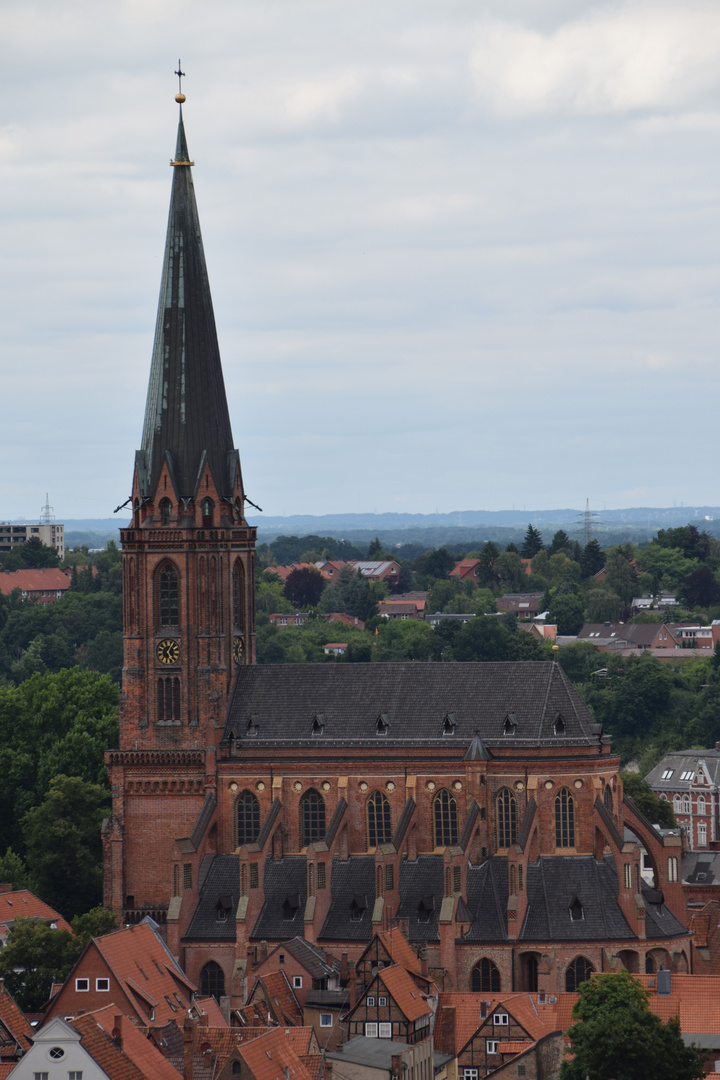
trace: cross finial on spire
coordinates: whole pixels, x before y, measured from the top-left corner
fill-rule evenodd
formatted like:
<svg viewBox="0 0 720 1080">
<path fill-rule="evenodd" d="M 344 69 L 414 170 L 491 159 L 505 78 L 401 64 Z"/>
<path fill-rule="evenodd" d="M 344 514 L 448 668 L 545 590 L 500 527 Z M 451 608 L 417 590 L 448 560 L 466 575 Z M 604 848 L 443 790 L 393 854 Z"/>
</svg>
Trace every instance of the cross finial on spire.
<svg viewBox="0 0 720 1080">
<path fill-rule="evenodd" d="M 185 78 L 185 73 L 182 71 L 180 58 L 178 61 L 178 69 L 173 73 L 178 76 L 178 93 L 182 95 L 182 85 L 181 81 L 184 76 Z"/>
</svg>

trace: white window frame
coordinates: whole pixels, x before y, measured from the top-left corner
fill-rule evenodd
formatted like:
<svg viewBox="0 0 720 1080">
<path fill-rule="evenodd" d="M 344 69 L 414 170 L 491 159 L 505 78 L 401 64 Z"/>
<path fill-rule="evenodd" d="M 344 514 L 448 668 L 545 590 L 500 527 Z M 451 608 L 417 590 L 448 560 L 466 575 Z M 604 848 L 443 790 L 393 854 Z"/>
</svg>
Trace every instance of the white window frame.
<svg viewBox="0 0 720 1080">
<path fill-rule="evenodd" d="M 703 847 L 707 845 L 707 827 L 705 823 L 702 822 L 698 824 L 698 846 L 703 846 Z"/>
<path fill-rule="evenodd" d="M 378 1026 L 377 1022 L 365 1022 L 365 1037 L 374 1038 L 378 1038 Z"/>
<path fill-rule="evenodd" d="M 301 989 L 303 985 L 303 980 L 302 976 L 295 975 L 293 978 L 293 989 Z"/>
<path fill-rule="evenodd" d="M 392 1039 L 392 1022 L 379 1022 L 379 1038 Z"/>
<path fill-rule="evenodd" d="M 666 781 L 670 779 L 673 775 L 675 769 L 665 769 L 661 776 L 661 781 Z"/>
<path fill-rule="evenodd" d="M 465 1067 L 463 1073 L 463 1080 L 479 1080 L 479 1070 L 475 1068 L 469 1068 Z"/>
<path fill-rule="evenodd" d="M 320 1027 L 324 1028 L 333 1027 L 333 1018 L 332 1013 L 322 1013 L 321 1011 L 319 1019 Z"/>
<path fill-rule="evenodd" d="M 493 1017 L 493 1024 L 496 1026 L 509 1026 L 509 1017 L 507 1013 L 495 1013 Z"/>
<path fill-rule="evenodd" d="M 90 979 L 83 977 L 81 978 L 75 978 L 75 992 L 90 992 Z"/>
<path fill-rule="evenodd" d="M 499 1040 L 487 1039 L 486 1042 L 486 1053 L 489 1055 L 498 1055 Z"/>
<path fill-rule="evenodd" d="M 373 996 L 368 996 L 366 1000 L 366 1005 L 369 1007 L 374 1007 L 375 1005 L 375 997 Z"/>
<path fill-rule="evenodd" d="M 387 1006 L 388 1002 L 386 996 L 379 996 L 378 999 L 378 1005 L 379 1007 L 383 1007 Z"/>
<path fill-rule="evenodd" d="M 95 990 L 98 992 L 110 992 L 110 979 L 106 977 L 98 977 L 95 981 Z"/>
</svg>

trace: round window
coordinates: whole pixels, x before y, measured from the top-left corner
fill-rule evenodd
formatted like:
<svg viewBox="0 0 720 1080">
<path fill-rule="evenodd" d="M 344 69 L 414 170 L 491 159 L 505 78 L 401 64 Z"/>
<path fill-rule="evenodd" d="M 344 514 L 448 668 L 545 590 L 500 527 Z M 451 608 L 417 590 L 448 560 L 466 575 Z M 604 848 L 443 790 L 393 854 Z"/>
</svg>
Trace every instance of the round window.
<svg viewBox="0 0 720 1080">
<path fill-rule="evenodd" d="M 54 1046 L 49 1051 L 49 1057 L 54 1060 L 60 1060 L 65 1056 L 65 1052 L 63 1048 L 58 1046 Z"/>
</svg>

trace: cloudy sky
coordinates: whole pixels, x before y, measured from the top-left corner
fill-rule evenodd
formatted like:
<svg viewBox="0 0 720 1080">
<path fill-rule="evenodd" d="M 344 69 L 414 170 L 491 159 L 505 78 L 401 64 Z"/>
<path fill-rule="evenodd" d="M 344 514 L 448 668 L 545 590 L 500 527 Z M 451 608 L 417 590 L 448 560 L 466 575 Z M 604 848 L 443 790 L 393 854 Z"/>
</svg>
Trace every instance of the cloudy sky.
<svg viewBox="0 0 720 1080">
<path fill-rule="evenodd" d="M 560 0 L 136 0 L 4 0 L 0 16 L 3 89 L 0 113 L 0 326 L 0 519 L 37 516 L 47 490 L 59 518 L 106 517 L 129 495 L 134 452 L 140 440 L 161 267 L 177 116 L 175 68 L 183 58 L 185 116 L 236 443 L 241 451 L 247 494 L 270 514 L 561 507 L 720 504 L 717 458 L 720 387 L 720 3 Z"/>
</svg>

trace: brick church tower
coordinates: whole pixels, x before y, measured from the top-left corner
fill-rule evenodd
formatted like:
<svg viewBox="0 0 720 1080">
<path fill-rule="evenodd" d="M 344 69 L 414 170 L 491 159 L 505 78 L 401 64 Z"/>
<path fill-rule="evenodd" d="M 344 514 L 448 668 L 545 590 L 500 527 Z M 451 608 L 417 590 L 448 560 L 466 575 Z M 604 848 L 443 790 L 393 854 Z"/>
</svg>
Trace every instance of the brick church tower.
<svg viewBox="0 0 720 1080">
<path fill-rule="evenodd" d="M 123 689 L 120 706 L 120 751 L 108 757 L 115 800 L 112 830 L 117 844 L 108 885 L 114 908 L 135 906 L 134 886 L 126 879 L 126 868 L 133 863 L 120 835 L 133 811 L 126 801 L 134 789 L 129 772 L 131 761 L 142 766 L 143 785 L 192 796 L 187 818 L 197 816 L 197 801 L 214 782 L 214 750 L 221 736 L 236 670 L 255 661 L 254 612 L 254 550 L 257 530 L 247 525 L 239 453 L 234 447 L 189 156 L 182 117 L 183 94 L 177 94 L 180 112 L 166 243 L 141 449 L 136 453 L 132 492 L 133 520 L 121 533 L 123 558 L 124 632 Z M 175 797 L 172 814 L 176 825 L 179 806 Z M 154 764 L 161 770 L 148 780 Z M 142 903 L 157 902 L 145 895 Z"/>
</svg>

